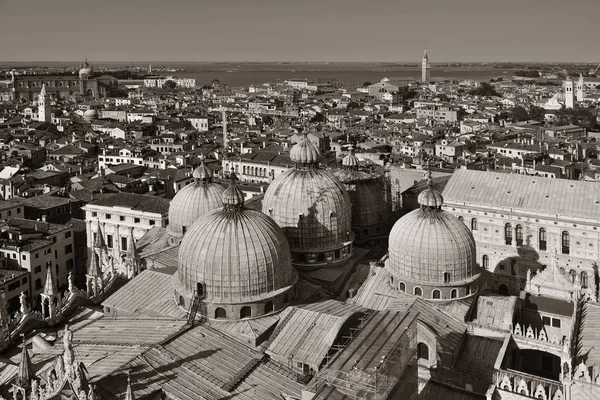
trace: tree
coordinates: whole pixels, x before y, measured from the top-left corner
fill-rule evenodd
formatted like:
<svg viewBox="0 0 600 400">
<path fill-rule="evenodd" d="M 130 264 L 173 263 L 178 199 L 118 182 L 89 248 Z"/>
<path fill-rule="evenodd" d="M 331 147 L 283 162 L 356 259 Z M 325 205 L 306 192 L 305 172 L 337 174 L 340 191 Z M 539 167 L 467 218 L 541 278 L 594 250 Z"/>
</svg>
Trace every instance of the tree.
<svg viewBox="0 0 600 400">
<path fill-rule="evenodd" d="M 317 113 L 311 120 L 312 123 L 316 122 L 321 123 L 326 122 L 326 117 L 323 113 L 317 112 Z"/>
<path fill-rule="evenodd" d="M 471 95 L 484 96 L 502 96 L 497 92 L 493 86 L 486 82 L 482 82 L 480 86 L 476 88 L 469 91 L 470 96 Z"/>
<path fill-rule="evenodd" d="M 271 126 L 274 122 L 273 118 L 270 116 L 268 115 L 262 118 L 263 125 Z"/>
<path fill-rule="evenodd" d="M 361 108 L 360 104 L 356 102 L 352 101 L 348 103 L 347 108 L 348 110 L 359 109 Z"/>
<path fill-rule="evenodd" d="M 538 106 L 532 105 L 529 112 L 530 117 L 529 118 L 533 120 L 544 122 L 545 118 L 546 110 L 543 108 Z"/>
<path fill-rule="evenodd" d="M 165 89 L 174 90 L 176 87 L 177 89 L 177 84 L 175 81 L 171 80 L 167 80 L 163 85 L 163 88 Z"/>
<path fill-rule="evenodd" d="M 365 82 L 364 82 L 362 86 L 365 87 L 371 86 L 372 84 L 371 82 L 367 81 Z"/>
<path fill-rule="evenodd" d="M 525 108 L 521 106 L 516 106 L 512 108 L 510 113 L 512 121 L 515 122 L 525 121 L 529 119 L 529 114 Z"/>
</svg>

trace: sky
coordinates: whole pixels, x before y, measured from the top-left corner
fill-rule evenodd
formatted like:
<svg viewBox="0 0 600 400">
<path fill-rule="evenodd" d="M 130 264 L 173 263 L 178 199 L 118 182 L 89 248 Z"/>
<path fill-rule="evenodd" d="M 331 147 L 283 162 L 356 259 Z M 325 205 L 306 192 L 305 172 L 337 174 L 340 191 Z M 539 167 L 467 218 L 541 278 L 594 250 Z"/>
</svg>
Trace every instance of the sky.
<svg viewBox="0 0 600 400">
<path fill-rule="evenodd" d="M 80 61 L 87 57 L 92 61 L 296 61 L 419 62 L 426 46 L 432 62 L 545 61 L 600 62 L 600 0 L 281 0 L 0 0 L 0 61 Z"/>
</svg>

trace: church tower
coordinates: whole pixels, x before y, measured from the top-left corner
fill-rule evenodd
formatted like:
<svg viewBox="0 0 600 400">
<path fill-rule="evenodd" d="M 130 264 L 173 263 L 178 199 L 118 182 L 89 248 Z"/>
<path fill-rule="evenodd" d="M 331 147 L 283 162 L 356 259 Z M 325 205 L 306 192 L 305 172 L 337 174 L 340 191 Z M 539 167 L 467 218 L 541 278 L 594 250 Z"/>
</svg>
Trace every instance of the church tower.
<svg viewBox="0 0 600 400">
<path fill-rule="evenodd" d="M 422 82 L 425 83 L 429 83 L 430 79 L 430 66 L 429 59 L 427 51 L 427 49 L 426 48 L 423 55 L 422 64 Z"/>
<path fill-rule="evenodd" d="M 575 99 L 574 98 L 574 83 L 568 76 L 567 78 L 563 83 L 564 94 L 565 100 L 565 107 L 568 108 L 574 108 Z"/>
<path fill-rule="evenodd" d="M 51 117 L 51 113 L 50 106 L 47 96 L 45 85 L 42 85 L 42 88 L 38 97 L 38 121 L 43 122 L 50 122 Z"/>
<path fill-rule="evenodd" d="M 576 98 L 577 102 L 583 102 L 584 96 L 584 79 L 581 73 L 579 79 L 576 85 Z"/>
</svg>

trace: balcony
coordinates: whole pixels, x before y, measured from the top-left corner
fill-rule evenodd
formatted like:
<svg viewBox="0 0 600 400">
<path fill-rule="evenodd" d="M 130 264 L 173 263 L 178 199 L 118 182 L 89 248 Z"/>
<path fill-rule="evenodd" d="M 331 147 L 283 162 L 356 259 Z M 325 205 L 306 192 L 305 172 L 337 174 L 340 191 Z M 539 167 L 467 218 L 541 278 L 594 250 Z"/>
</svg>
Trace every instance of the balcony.
<svg viewBox="0 0 600 400">
<path fill-rule="evenodd" d="M 509 369 L 495 371 L 493 380 L 498 390 L 516 393 L 522 396 L 533 399 L 545 399 L 564 398 L 565 391 L 561 382 L 548 379 L 542 378 L 522 372 L 516 371 Z"/>
</svg>

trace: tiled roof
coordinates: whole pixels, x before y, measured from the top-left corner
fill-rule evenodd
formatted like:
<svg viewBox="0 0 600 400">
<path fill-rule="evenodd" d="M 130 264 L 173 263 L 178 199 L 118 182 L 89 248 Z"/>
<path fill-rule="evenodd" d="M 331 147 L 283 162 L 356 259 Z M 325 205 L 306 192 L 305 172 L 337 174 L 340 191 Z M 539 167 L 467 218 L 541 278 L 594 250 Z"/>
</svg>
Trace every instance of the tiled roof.
<svg viewBox="0 0 600 400">
<path fill-rule="evenodd" d="M 167 215 L 169 207 L 169 200 L 152 196 L 129 193 L 116 193 L 90 203 L 90 205 L 106 207 L 121 207 L 139 211 L 164 215 Z"/>
<path fill-rule="evenodd" d="M 515 212 L 520 211 L 558 215 L 562 217 L 573 217 L 597 220 L 600 219 L 600 185 L 596 182 L 579 181 L 536 177 L 517 174 L 508 174 L 460 169 L 453 174 L 443 192 L 446 209 L 454 204 L 510 209 Z"/>
</svg>

